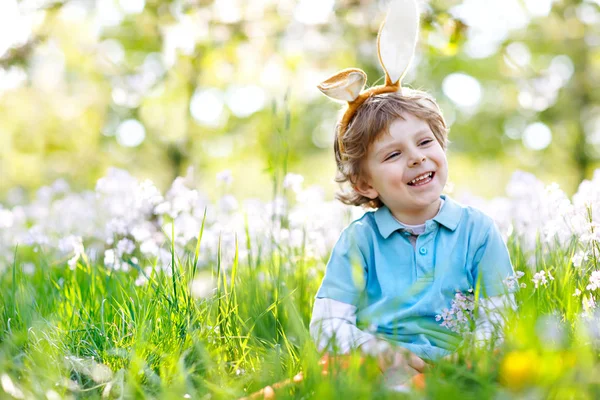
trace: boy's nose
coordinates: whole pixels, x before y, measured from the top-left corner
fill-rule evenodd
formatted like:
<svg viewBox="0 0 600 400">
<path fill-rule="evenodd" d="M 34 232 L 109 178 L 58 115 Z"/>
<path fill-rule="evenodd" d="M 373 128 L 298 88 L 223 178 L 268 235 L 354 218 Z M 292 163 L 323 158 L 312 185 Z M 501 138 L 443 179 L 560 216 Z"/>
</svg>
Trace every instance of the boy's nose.
<svg viewBox="0 0 600 400">
<path fill-rule="evenodd" d="M 418 165 L 422 163 L 426 160 L 426 156 L 422 154 L 416 154 L 413 158 L 410 164 L 412 166 Z"/>
</svg>

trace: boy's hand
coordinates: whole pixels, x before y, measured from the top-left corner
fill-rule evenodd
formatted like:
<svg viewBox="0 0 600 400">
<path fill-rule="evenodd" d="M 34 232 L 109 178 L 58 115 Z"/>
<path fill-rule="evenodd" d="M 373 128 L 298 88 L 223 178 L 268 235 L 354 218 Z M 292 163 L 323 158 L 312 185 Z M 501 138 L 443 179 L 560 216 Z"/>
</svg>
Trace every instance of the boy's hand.
<svg viewBox="0 0 600 400">
<path fill-rule="evenodd" d="M 402 369 L 408 372 L 412 370 L 420 373 L 424 372 L 427 366 L 424 360 L 423 360 L 410 351 L 399 346 L 392 346 L 389 342 L 379 339 L 372 339 L 372 340 L 362 345 L 361 348 L 365 353 L 375 357 L 382 372 L 384 372 L 390 369 Z"/>
<path fill-rule="evenodd" d="M 426 362 L 408 350 L 398 347 L 393 347 L 388 351 L 384 352 L 377 357 L 379 366 L 382 371 L 386 371 L 389 369 L 403 370 L 408 371 L 413 370 L 420 373 L 424 372 L 426 368 Z"/>
</svg>

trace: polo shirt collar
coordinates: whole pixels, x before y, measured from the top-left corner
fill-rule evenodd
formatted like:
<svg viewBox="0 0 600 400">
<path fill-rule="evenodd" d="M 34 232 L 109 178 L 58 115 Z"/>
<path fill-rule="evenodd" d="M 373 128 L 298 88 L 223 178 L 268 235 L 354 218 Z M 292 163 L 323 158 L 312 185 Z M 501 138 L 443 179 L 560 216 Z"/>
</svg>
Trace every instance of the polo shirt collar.
<svg viewBox="0 0 600 400">
<path fill-rule="evenodd" d="M 462 210 L 461 206 L 449 197 L 442 194 L 440 197 L 444 199 L 444 203 L 436 216 L 431 219 L 444 226 L 452 231 L 456 229 L 460 219 Z M 403 228 L 403 227 L 393 216 L 388 207 L 384 205 L 377 210 L 374 214 L 375 220 L 380 234 L 386 239 L 394 232 Z"/>
</svg>

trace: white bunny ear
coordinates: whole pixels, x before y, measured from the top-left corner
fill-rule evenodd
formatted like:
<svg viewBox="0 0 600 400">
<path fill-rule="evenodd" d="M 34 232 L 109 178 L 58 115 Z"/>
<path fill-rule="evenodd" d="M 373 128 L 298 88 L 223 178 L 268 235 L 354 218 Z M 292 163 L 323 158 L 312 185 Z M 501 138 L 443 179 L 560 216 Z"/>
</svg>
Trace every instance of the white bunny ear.
<svg viewBox="0 0 600 400">
<path fill-rule="evenodd" d="M 389 80 L 388 84 L 396 84 L 403 78 L 409 66 L 414 54 L 418 34 L 419 22 L 419 14 L 416 2 L 415 0 L 392 0 L 386 19 L 381 26 L 378 37 L 378 54 L 380 62 Z"/>
<path fill-rule="evenodd" d="M 358 97 L 364 86 L 367 78 L 366 74 L 361 69 L 351 68 L 339 72 L 325 81 L 318 85 L 318 88 L 327 96 L 333 99 L 350 102 L 354 101 Z"/>
</svg>

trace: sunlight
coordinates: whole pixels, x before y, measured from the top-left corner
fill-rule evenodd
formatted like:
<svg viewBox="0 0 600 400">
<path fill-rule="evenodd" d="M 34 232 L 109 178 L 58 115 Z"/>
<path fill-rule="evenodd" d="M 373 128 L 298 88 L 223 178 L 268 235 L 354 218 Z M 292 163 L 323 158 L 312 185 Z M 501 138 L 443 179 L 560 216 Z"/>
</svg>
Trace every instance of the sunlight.
<svg viewBox="0 0 600 400">
<path fill-rule="evenodd" d="M 471 108 L 477 106 L 480 102 L 482 95 L 482 89 L 478 80 L 469 75 L 462 73 L 454 73 L 447 76 L 446 77 L 443 82 L 442 87 L 444 94 L 460 107 L 467 108 Z"/>
<path fill-rule="evenodd" d="M 130 119 L 121 123 L 117 129 L 117 133 L 116 134 L 118 143 L 123 146 L 128 147 L 136 147 L 141 144 L 144 140 L 146 135 L 144 126 L 138 121 L 134 119 Z"/>
<path fill-rule="evenodd" d="M 213 88 L 203 90 L 197 89 L 192 97 L 190 104 L 190 112 L 195 120 L 205 125 L 213 127 L 217 127 L 222 125 L 224 120 L 224 106 L 223 93 L 218 89 Z"/>
<path fill-rule="evenodd" d="M 7 91 L 17 88 L 24 84 L 27 80 L 27 74 L 22 68 L 14 66 L 15 67 L 11 67 L 7 70 L 0 68 L 0 95 Z"/>
<path fill-rule="evenodd" d="M 305 24 L 309 25 L 322 24 L 327 22 L 333 10 L 334 4 L 334 0 L 301 0 L 294 11 L 294 16 L 296 20 Z"/>
<path fill-rule="evenodd" d="M 138 14 L 142 12 L 144 10 L 145 6 L 145 0 L 119 0 L 119 3 L 122 10 L 124 12 L 127 14 Z"/>
<path fill-rule="evenodd" d="M 536 122 L 527 126 L 523 134 L 523 144 L 528 148 L 532 150 L 540 150 L 544 149 L 551 143 L 552 139 L 552 134 L 548 126 L 540 122 Z"/>
<path fill-rule="evenodd" d="M 11 48 L 26 43 L 31 34 L 33 20 L 32 16 L 23 16 L 19 10 L 16 0 L 4 0 L 0 2 L 0 58 Z"/>
<path fill-rule="evenodd" d="M 247 117 L 262 109 L 264 107 L 266 99 L 265 92 L 261 87 L 254 85 L 247 86 L 230 88 L 227 93 L 227 105 L 229 108 L 237 117 L 242 118 Z"/>
<path fill-rule="evenodd" d="M 527 10 L 533 17 L 542 17 L 546 16 L 550 13 L 554 0 L 526 0 L 524 3 Z"/>
<path fill-rule="evenodd" d="M 484 58 L 496 53 L 500 44 L 504 41 L 511 30 L 523 28 L 529 23 L 529 18 L 522 6 L 520 0 L 489 1 L 467 0 L 462 3 L 450 9 L 450 13 L 455 17 L 460 19 L 469 26 L 468 35 L 468 40 L 465 46 L 465 51 L 471 58 Z"/>
</svg>

